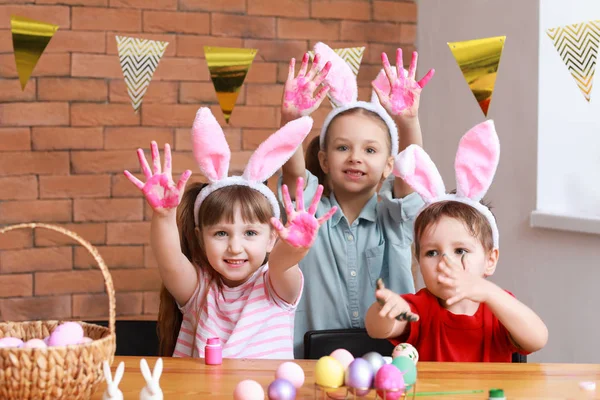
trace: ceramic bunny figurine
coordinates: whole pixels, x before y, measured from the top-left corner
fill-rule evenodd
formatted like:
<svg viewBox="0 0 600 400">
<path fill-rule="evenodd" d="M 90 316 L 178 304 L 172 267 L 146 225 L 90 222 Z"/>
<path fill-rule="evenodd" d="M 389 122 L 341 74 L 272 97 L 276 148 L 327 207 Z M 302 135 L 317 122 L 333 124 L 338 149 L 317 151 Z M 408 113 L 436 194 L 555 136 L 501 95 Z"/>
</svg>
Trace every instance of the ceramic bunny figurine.
<svg viewBox="0 0 600 400">
<path fill-rule="evenodd" d="M 146 360 L 141 358 L 140 365 L 141 371 L 144 378 L 146 382 L 146 386 L 141 390 L 140 395 L 140 400 L 163 400 L 163 393 L 159 385 L 159 381 L 162 371 L 163 367 L 163 363 L 162 358 L 158 358 L 154 367 L 152 374 L 151 375 L 150 369 Z"/>
<path fill-rule="evenodd" d="M 124 362 L 121 362 L 118 366 L 115 373 L 114 379 L 112 378 L 110 366 L 108 361 L 104 361 L 103 365 L 103 369 L 106 382 L 107 388 L 103 395 L 102 400 L 123 400 L 123 393 L 118 387 L 124 373 Z"/>
</svg>

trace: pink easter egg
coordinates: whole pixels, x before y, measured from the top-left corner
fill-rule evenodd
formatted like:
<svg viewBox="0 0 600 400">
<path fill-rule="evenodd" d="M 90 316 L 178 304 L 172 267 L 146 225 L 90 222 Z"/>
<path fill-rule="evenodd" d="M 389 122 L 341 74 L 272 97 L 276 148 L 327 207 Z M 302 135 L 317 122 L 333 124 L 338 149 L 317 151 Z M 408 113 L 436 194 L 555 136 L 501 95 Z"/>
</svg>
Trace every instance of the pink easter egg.
<svg viewBox="0 0 600 400">
<path fill-rule="evenodd" d="M 12 337 L 5 337 L 0 339 L 0 348 L 17 348 L 22 347 L 23 343 L 24 342 L 20 339 Z"/>
<path fill-rule="evenodd" d="M 340 362 L 345 370 L 346 370 L 352 361 L 354 361 L 354 357 L 348 350 L 340 348 L 334 351 L 329 355 L 334 358 Z"/>
<path fill-rule="evenodd" d="M 79 344 L 88 344 L 93 342 L 93 339 L 92 339 L 88 337 L 83 337 L 81 341 L 80 340 Z"/>
<path fill-rule="evenodd" d="M 24 343 L 22 347 L 25 348 L 47 348 L 47 344 L 41 339 L 31 339 Z"/>
<path fill-rule="evenodd" d="M 48 346 L 49 341 L 50 337 L 51 336 L 46 336 L 43 340 L 46 345 Z"/>
<path fill-rule="evenodd" d="M 404 394 L 405 385 L 402 373 L 397 367 L 391 364 L 386 364 L 379 369 L 375 377 L 374 385 L 377 390 L 378 395 L 384 399 L 384 395 L 383 391 L 386 390 L 385 397 L 386 400 L 397 400 Z M 389 391 L 391 390 L 398 390 L 396 391 Z"/>
<path fill-rule="evenodd" d="M 280 364 L 276 371 L 275 375 L 275 379 L 284 379 L 290 382 L 297 389 L 301 388 L 304 383 L 305 375 L 303 369 L 297 364 L 293 362 L 285 362 Z"/>
<path fill-rule="evenodd" d="M 257 382 L 253 380 L 244 380 L 237 384 L 233 394 L 234 400 L 264 400 L 264 391 L 261 385 Z"/>
<path fill-rule="evenodd" d="M 79 323 L 73 322 L 66 322 L 56 327 L 50 336 L 48 343 L 51 346 L 62 346 L 79 344 L 84 337 L 84 333 L 83 329 Z"/>
</svg>

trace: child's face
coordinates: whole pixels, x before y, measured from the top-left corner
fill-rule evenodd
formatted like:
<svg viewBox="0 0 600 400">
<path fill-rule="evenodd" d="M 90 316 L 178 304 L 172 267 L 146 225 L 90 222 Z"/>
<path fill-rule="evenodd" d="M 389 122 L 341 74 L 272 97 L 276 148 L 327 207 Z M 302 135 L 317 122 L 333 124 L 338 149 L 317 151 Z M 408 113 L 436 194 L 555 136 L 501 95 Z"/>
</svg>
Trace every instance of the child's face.
<svg viewBox="0 0 600 400">
<path fill-rule="evenodd" d="M 275 240 L 275 236 L 269 224 L 263 223 L 248 223 L 243 220 L 239 206 L 236 206 L 233 223 L 222 221 L 215 225 L 202 228 L 203 241 L 207 257 L 210 264 L 222 277 L 225 284 L 230 287 L 235 287 L 245 282 L 263 263 L 267 253 L 272 250 Z"/>
<path fill-rule="evenodd" d="M 375 190 L 380 182 L 391 173 L 393 166 L 393 157 L 390 156 L 389 135 L 387 131 L 371 117 L 359 114 L 351 114 L 337 117 L 330 126 L 327 135 L 327 150 L 319 152 L 319 161 L 324 172 L 328 174 L 334 192 L 357 193 L 362 193 Z"/>
<path fill-rule="evenodd" d="M 498 256 L 498 250 L 486 251 L 479 239 L 471 234 L 464 223 L 457 219 L 444 216 L 437 223 L 429 225 L 423 232 L 420 242 L 419 263 L 424 282 L 429 291 L 442 300 L 446 300 L 456 294 L 448 289 L 437 280 L 440 274 L 438 267 L 443 261 L 442 255 L 445 254 L 458 265 L 462 265 L 461 258 L 464 254 L 465 268 L 469 273 L 483 277 L 492 275 L 496 267 Z"/>
</svg>

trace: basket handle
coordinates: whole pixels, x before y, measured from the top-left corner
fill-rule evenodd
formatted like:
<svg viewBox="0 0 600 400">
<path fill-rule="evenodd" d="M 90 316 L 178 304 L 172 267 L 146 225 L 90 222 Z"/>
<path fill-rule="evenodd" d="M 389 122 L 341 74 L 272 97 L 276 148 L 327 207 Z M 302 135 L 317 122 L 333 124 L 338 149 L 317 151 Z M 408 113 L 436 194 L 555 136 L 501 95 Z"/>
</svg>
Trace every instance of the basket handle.
<svg viewBox="0 0 600 400">
<path fill-rule="evenodd" d="M 115 317 L 116 311 L 114 285 L 108 268 L 96 248 L 87 241 L 75 233 L 59 226 L 41 223 L 25 223 L 3 227 L 0 231 L 0 235 L 12 230 L 30 228 L 42 228 L 58 232 L 75 240 L 81 245 L 90 253 L 97 263 L 101 271 L 105 281 L 105 285 L 109 300 L 109 329 L 111 334 L 115 335 Z"/>
</svg>

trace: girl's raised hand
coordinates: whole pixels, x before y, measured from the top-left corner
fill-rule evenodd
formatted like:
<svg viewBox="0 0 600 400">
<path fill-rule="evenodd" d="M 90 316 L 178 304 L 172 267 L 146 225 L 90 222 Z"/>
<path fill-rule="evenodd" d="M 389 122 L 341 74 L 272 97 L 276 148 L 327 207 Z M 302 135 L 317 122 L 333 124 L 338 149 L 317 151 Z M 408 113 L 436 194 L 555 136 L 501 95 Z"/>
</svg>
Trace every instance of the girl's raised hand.
<svg viewBox="0 0 600 400">
<path fill-rule="evenodd" d="M 288 223 L 284 228 L 281 221 L 276 218 L 271 218 L 271 223 L 281 239 L 293 246 L 299 248 L 310 248 L 315 240 L 320 226 L 330 218 L 336 212 L 337 207 L 333 207 L 324 215 L 317 219 L 315 216 L 317 209 L 323 190 L 322 184 L 319 186 L 308 211 L 304 211 L 304 201 L 303 197 L 304 179 L 300 176 L 297 181 L 296 206 L 296 210 L 294 210 L 290 197 L 287 185 L 282 185 L 282 191 Z"/>
<path fill-rule="evenodd" d="M 153 166 L 151 171 L 142 149 L 138 149 L 137 153 L 142 171 L 146 178 L 146 183 L 142 182 L 128 171 L 124 171 L 125 176 L 137 187 L 141 190 L 148 202 L 155 212 L 162 214 L 166 214 L 177 207 L 181 200 L 185 186 L 191 174 L 190 170 L 184 171 L 176 186 L 172 178 L 171 153 L 169 144 L 165 144 L 164 151 L 164 155 L 165 159 L 164 166 L 161 171 L 160 156 L 156 142 L 152 141 L 151 145 L 152 161 Z"/>
<path fill-rule="evenodd" d="M 282 116 L 285 120 L 290 121 L 300 117 L 309 115 L 318 108 L 326 96 L 329 90 L 329 86 L 321 86 L 331 67 L 330 61 L 320 71 L 318 65 L 319 55 L 316 53 L 310 70 L 308 70 L 309 55 L 306 53 L 303 58 L 300 70 L 295 78 L 295 59 L 292 58 L 289 65 L 289 72 L 287 80 L 285 84 L 282 106 Z"/>
</svg>

